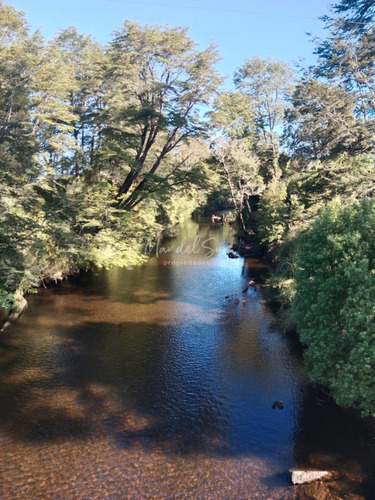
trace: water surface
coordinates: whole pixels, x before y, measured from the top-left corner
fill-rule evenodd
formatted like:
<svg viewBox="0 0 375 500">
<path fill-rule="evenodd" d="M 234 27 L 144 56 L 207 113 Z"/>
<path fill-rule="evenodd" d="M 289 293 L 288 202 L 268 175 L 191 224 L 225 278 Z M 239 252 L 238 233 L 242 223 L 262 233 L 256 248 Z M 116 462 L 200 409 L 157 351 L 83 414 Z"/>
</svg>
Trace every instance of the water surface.
<svg viewBox="0 0 375 500">
<path fill-rule="evenodd" d="M 206 220 L 187 223 L 178 238 L 161 244 L 157 254 L 144 265 L 131 270 L 117 269 L 88 273 L 30 298 L 28 312 L 0 338 L 0 495 L 1 499 L 140 498 L 248 499 L 257 498 L 291 498 L 288 468 L 298 464 L 350 468 L 359 476 L 370 469 L 374 459 L 373 446 L 367 427 L 350 414 L 316 398 L 309 390 L 298 349 L 280 330 L 272 313 L 262 299 L 259 289 L 250 288 L 245 295 L 242 290 L 250 278 L 261 284 L 268 269 L 259 261 L 240 258 L 231 260 L 226 256 L 233 237 L 229 226 L 213 226 Z M 272 402 L 283 399 L 285 410 L 271 410 Z"/>
</svg>

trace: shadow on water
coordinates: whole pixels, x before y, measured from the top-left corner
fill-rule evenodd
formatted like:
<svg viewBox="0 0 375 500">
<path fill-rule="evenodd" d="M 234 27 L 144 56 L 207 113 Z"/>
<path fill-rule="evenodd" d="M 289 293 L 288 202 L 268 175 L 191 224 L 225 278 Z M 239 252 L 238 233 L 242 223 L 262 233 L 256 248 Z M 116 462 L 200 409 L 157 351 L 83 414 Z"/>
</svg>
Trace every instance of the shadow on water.
<svg viewBox="0 0 375 500">
<path fill-rule="evenodd" d="M 110 323 L 83 323 L 70 329 L 60 330 L 57 337 L 47 334 L 28 344 L 28 357 L 24 357 L 23 347 L 26 340 L 20 335 L 14 335 L 6 342 L 2 339 L 0 350 L 13 354 L 4 360 L 2 376 L 0 380 L 0 421 L 13 435 L 13 439 L 29 442 L 39 442 L 70 439 L 86 439 L 101 434 L 109 435 L 119 447 L 141 446 L 148 449 L 156 447 L 166 453 L 223 455 L 227 457 L 247 453 L 270 456 L 276 443 L 271 433 L 278 421 L 289 420 L 287 413 L 276 414 L 270 407 L 268 400 L 254 401 L 253 410 L 242 390 L 241 375 L 246 378 L 248 367 L 240 367 L 237 375 L 230 364 L 239 354 L 234 350 L 236 322 L 232 322 L 230 328 L 224 326 L 217 348 L 224 350 L 220 355 L 227 359 L 229 380 L 219 373 L 220 367 L 210 361 L 210 354 L 202 353 L 198 359 L 191 359 L 189 350 L 194 351 L 202 340 L 201 335 L 212 336 L 207 330 L 207 324 L 194 324 L 197 334 L 195 347 L 190 340 L 185 344 L 171 328 L 145 323 L 114 325 Z M 236 429 L 230 419 L 233 412 L 241 429 Z M 263 413 L 263 421 L 259 426 L 259 413 Z"/>
<path fill-rule="evenodd" d="M 372 418 L 361 418 L 357 412 L 353 410 L 340 408 L 321 388 L 308 385 L 304 387 L 302 403 L 294 433 L 295 448 L 294 453 L 296 462 L 302 467 L 308 468 L 333 469 L 356 485 L 357 491 L 369 499 L 375 496 L 375 425 Z"/>
</svg>

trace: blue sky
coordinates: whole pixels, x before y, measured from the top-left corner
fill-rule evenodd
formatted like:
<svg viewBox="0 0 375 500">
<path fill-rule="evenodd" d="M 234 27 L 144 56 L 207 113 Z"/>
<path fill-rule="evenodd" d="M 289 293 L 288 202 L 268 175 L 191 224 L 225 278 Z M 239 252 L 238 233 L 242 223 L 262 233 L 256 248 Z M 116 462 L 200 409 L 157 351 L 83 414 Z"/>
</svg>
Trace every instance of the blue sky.
<svg viewBox="0 0 375 500">
<path fill-rule="evenodd" d="M 318 17 L 328 13 L 330 3 L 326 0 L 218 0 L 185 0 L 179 1 L 165 0 L 6 0 L 7 3 L 24 12 L 29 23 L 33 28 L 40 26 L 44 35 L 48 38 L 52 37 L 59 29 L 73 25 L 82 33 L 91 35 L 101 42 L 109 42 L 112 31 L 120 26 L 126 18 L 145 24 L 163 24 L 188 26 L 190 35 L 203 49 L 214 40 L 223 59 L 217 66 L 221 74 L 228 77 L 227 85 L 229 85 L 235 70 L 242 64 L 245 59 L 256 55 L 286 61 L 295 62 L 304 58 L 306 65 L 313 62 L 313 44 L 306 35 L 306 31 L 318 36 L 324 36 L 323 24 Z"/>
</svg>

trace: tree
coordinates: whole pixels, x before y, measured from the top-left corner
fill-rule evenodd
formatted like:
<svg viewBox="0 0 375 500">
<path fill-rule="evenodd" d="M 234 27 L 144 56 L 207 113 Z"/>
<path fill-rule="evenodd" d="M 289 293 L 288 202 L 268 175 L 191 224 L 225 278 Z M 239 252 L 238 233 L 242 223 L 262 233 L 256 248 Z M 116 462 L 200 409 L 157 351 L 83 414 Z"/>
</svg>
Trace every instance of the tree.
<svg viewBox="0 0 375 500">
<path fill-rule="evenodd" d="M 202 134 L 205 127 L 198 108 L 208 104 L 220 81 L 214 66 L 218 58 L 215 48 L 211 46 L 203 51 L 196 50 L 194 42 L 188 37 L 186 28 L 164 28 L 159 26 L 143 27 L 136 23 L 127 21 L 121 30 L 117 31 L 108 51 L 108 61 L 106 69 L 107 87 L 108 94 L 104 114 L 106 123 L 105 132 L 105 142 L 102 147 L 102 158 L 108 162 L 124 176 L 119 189 L 118 198 L 120 206 L 133 209 L 143 198 L 149 177 L 155 174 L 169 153 L 179 145 Z"/>
<path fill-rule="evenodd" d="M 49 43 L 45 43 L 43 37 L 38 37 L 37 43 L 33 56 L 37 69 L 33 73 L 29 83 L 30 101 L 30 111 L 32 122 L 32 133 L 39 143 L 38 159 L 45 174 L 61 173 L 61 166 L 64 162 L 64 158 L 70 155 L 75 146 L 72 136 L 75 118 L 73 110 L 69 103 L 69 90 L 72 86 L 74 78 L 65 62 L 59 49 Z"/>
<path fill-rule="evenodd" d="M 16 185 L 34 178 L 38 171 L 38 167 L 35 161 L 35 154 L 37 150 L 38 144 L 32 133 L 30 117 L 30 102 L 29 87 L 33 72 L 35 68 L 33 58 L 35 44 L 33 38 L 29 36 L 26 24 L 23 16 L 12 8 L 0 2 L 0 181 L 9 185 Z"/>
<path fill-rule="evenodd" d="M 367 30 L 368 26 L 371 26 L 374 20 L 375 10 L 375 5 L 373 0 L 341 0 L 341 2 L 333 6 L 333 11 L 340 14 L 345 12 L 345 21 L 349 27 L 352 26 L 359 33 L 363 32 Z"/>
<path fill-rule="evenodd" d="M 337 402 L 341 405 L 359 408 L 365 414 L 375 415 L 375 399 L 373 390 L 375 382 L 375 307 L 373 299 L 375 291 L 375 201 L 366 199 L 359 203 L 345 205 L 337 200 L 333 201 L 316 221 L 308 232 L 301 236 L 298 245 L 296 259 L 297 269 L 295 274 L 296 292 L 292 305 L 292 311 L 298 330 L 301 341 L 306 345 L 305 356 L 306 367 L 312 381 L 329 387 Z"/>
<path fill-rule="evenodd" d="M 327 78 L 348 89 L 356 98 L 357 105 L 356 110 L 358 116 L 365 124 L 372 120 L 375 112 L 375 48 L 373 42 L 375 35 L 375 3 L 371 0 L 343 0 L 332 8 L 333 16 L 327 16 L 323 18 L 330 33 L 326 40 L 319 40 L 316 52 L 318 59 L 315 71 L 316 75 Z"/>
<path fill-rule="evenodd" d="M 254 112 L 255 123 L 258 137 L 262 139 L 266 152 L 271 152 L 271 173 L 268 180 L 278 175 L 279 139 L 278 131 L 283 124 L 285 111 L 288 106 L 288 98 L 293 88 L 293 71 L 287 64 L 269 59 L 262 59 L 258 57 L 246 60 L 235 74 L 235 81 L 236 87 L 247 95 L 252 100 L 252 108 Z"/>
<path fill-rule="evenodd" d="M 287 187 L 285 181 L 275 178 L 267 186 L 260 198 L 258 211 L 257 211 L 258 235 L 260 243 L 268 245 L 269 250 L 273 250 L 283 242 L 288 225 Z"/>
<path fill-rule="evenodd" d="M 94 164 L 95 153 L 100 146 L 100 138 L 102 127 L 99 118 L 99 111 L 103 106 L 103 77 L 101 67 L 104 57 L 104 48 L 88 36 L 84 36 L 78 33 L 76 28 L 72 27 L 60 31 L 52 42 L 52 46 L 59 51 L 62 65 L 70 77 L 67 81 L 68 85 L 65 105 L 73 112 L 73 126 L 71 133 L 73 140 L 72 154 L 68 155 L 64 164 L 65 168 L 70 158 L 72 163 L 70 170 L 74 171 L 75 176 L 78 177 Z"/>
<path fill-rule="evenodd" d="M 356 152 L 362 143 L 355 134 L 356 126 L 354 114 L 355 102 L 353 96 L 344 90 L 326 83 L 322 83 L 315 79 L 311 79 L 298 84 L 292 96 L 292 107 L 287 112 L 286 117 L 288 124 L 284 132 L 285 141 L 294 154 L 308 160 L 324 159 L 345 150 Z"/>
<path fill-rule="evenodd" d="M 221 174 L 228 186 L 233 204 L 240 220 L 242 229 L 245 233 L 251 233 L 255 231 L 255 224 L 253 210 L 251 206 L 251 198 L 259 194 L 263 188 L 263 181 L 259 169 L 260 167 L 258 159 L 245 140 L 223 138 L 216 141 L 213 149 L 215 157 L 219 164 Z"/>
<path fill-rule="evenodd" d="M 250 97 L 242 92 L 220 92 L 217 96 L 214 102 L 214 109 L 208 114 L 211 120 L 212 126 L 214 131 L 218 131 L 228 137 L 235 139 L 246 139 L 250 146 L 254 144 L 255 133 L 254 114 L 252 107 L 252 101 Z"/>
</svg>

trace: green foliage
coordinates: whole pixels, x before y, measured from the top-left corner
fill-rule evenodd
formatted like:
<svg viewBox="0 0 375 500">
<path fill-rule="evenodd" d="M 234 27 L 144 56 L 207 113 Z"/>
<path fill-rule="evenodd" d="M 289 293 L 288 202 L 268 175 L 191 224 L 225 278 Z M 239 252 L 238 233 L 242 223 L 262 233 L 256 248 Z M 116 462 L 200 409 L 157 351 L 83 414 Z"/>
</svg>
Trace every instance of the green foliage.
<svg viewBox="0 0 375 500">
<path fill-rule="evenodd" d="M 295 333 L 297 328 L 294 320 L 291 314 L 291 303 L 295 295 L 295 275 L 296 267 L 295 256 L 298 246 L 299 239 L 297 235 L 288 233 L 281 246 L 277 247 L 272 256 L 277 259 L 277 263 L 273 273 L 267 281 L 267 286 L 263 293 L 264 297 L 269 303 L 277 305 L 278 309 L 278 316 L 282 327 L 285 331 L 289 331 Z"/>
<path fill-rule="evenodd" d="M 86 267 L 134 266 L 145 261 L 145 241 L 151 241 L 175 227 L 195 210 L 209 204 L 213 207 L 234 206 L 244 234 L 272 251 L 279 263 L 270 288 L 286 310 L 292 301 L 292 317 L 306 346 L 306 364 L 312 380 L 329 386 L 339 404 L 359 407 L 364 413 L 375 415 L 375 325 L 375 202 L 369 199 L 375 195 L 374 150 L 375 139 L 374 68 L 374 2 L 370 0 L 343 0 L 332 7 L 332 16 L 325 18 L 329 35 L 316 46 L 317 63 L 295 87 L 293 71 L 287 64 L 257 57 L 247 59 L 235 74 L 236 91 L 216 93 L 221 82 L 214 65 L 219 58 L 214 45 L 199 51 L 184 27 L 142 26 L 129 20 L 115 33 L 112 41 L 106 48 L 72 28 L 64 29 L 51 41 L 45 41 L 39 32 L 31 34 L 23 16 L 0 0 L 0 267 L 0 308 L 13 308 L 15 297 L 40 285 Z M 284 130 L 285 150 L 281 152 L 279 134 Z M 215 98 L 213 109 L 205 113 Z"/>
<path fill-rule="evenodd" d="M 214 131 L 219 130 L 225 135 L 234 139 L 246 139 L 252 145 L 255 137 L 254 111 L 252 108 L 252 101 L 249 96 L 242 92 L 220 92 L 216 98 L 214 104 L 214 109 L 209 114 Z"/>
<path fill-rule="evenodd" d="M 28 87 L 31 80 L 34 67 L 33 59 L 35 44 L 35 40 L 28 36 L 26 25 L 22 15 L 10 7 L 6 6 L 1 1 L 0 6 L 0 136 L 0 181 L 15 185 L 20 182 L 26 182 L 36 174 L 35 155 L 38 145 L 32 133 L 32 127 L 30 121 L 30 99 Z"/>
<path fill-rule="evenodd" d="M 337 196 L 347 200 L 353 197 L 359 200 L 365 197 L 373 197 L 375 193 L 374 188 L 375 175 L 374 168 L 375 156 L 365 154 L 352 156 L 345 153 L 334 159 L 323 162 L 316 162 L 312 164 L 308 170 L 296 173 L 289 178 L 288 187 L 288 191 L 291 195 L 295 194 L 299 201 L 303 206 L 303 210 L 296 216 L 295 224 L 305 227 L 306 223 L 310 223 L 319 213 L 322 208 L 331 200 Z"/>
<path fill-rule="evenodd" d="M 154 210 L 154 216 L 149 209 L 146 214 L 134 212 L 131 217 L 124 217 L 117 213 L 113 214 L 109 225 L 103 228 L 96 234 L 90 237 L 88 242 L 87 255 L 90 262 L 99 267 L 103 267 L 108 268 L 113 266 L 126 267 L 131 267 L 145 261 L 147 257 L 143 252 L 144 242 L 144 238 L 154 238 L 157 230 L 161 231 L 162 227 L 155 223 L 156 210 Z"/>
<path fill-rule="evenodd" d="M 300 237 L 296 258 L 297 269 L 295 274 L 296 292 L 292 305 L 292 313 L 297 325 L 301 341 L 306 345 L 305 358 L 307 369 L 313 381 L 329 386 L 337 402 L 342 405 L 359 407 L 364 414 L 375 415 L 375 398 L 373 389 L 375 382 L 375 306 L 373 300 L 375 289 L 375 203 L 372 199 L 346 205 L 335 199 L 314 223 L 309 231 Z"/>
<path fill-rule="evenodd" d="M 276 179 L 268 185 L 266 189 L 261 195 L 257 217 L 259 228 L 259 238 L 261 243 L 266 244 L 273 249 L 282 243 L 287 227 L 287 206 L 286 202 L 287 198 L 287 188 L 285 183 L 281 180 Z"/>
<path fill-rule="evenodd" d="M 18 290 L 27 291 L 32 287 L 38 286 L 45 279 L 60 279 L 66 274 L 79 267 L 81 260 L 79 253 L 80 245 L 80 238 L 72 229 L 68 210 L 62 215 L 63 208 L 68 208 L 65 190 L 59 188 L 52 183 L 42 182 L 23 187 L 22 191 L 3 186 L 0 193 L 3 209 L 0 215 L 1 226 L 0 237 L 0 287 L 5 294 L 14 293 Z"/>
<path fill-rule="evenodd" d="M 247 96 L 250 101 L 254 116 L 255 129 L 257 140 L 256 150 L 262 158 L 267 169 L 264 173 L 265 180 L 269 181 L 280 174 L 278 163 L 279 149 L 279 139 L 278 130 L 283 126 L 285 112 L 288 106 L 288 99 L 293 89 L 293 71 L 289 65 L 278 61 L 274 61 L 269 58 L 264 59 L 257 57 L 246 60 L 236 73 L 234 80 L 237 88 Z"/>
<path fill-rule="evenodd" d="M 106 49 L 89 37 L 81 36 L 74 27 L 63 30 L 49 43 L 38 32 L 30 35 L 23 16 L 0 0 L 0 141 L 0 198 L 2 206 L 0 217 L 0 307 L 12 308 L 15 294 L 28 291 L 44 282 L 61 279 L 67 274 L 88 266 L 131 266 L 144 261 L 144 240 L 157 237 L 168 227 L 176 225 L 195 209 L 200 196 L 196 190 L 207 181 L 207 147 L 201 139 L 204 123 L 195 108 L 207 103 L 220 80 L 213 66 L 218 58 L 214 46 L 199 52 L 184 28 L 144 27 L 128 21 Z M 124 205 L 130 195 L 131 203 Z"/>
<path fill-rule="evenodd" d="M 355 102 L 352 95 L 339 88 L 314 80 L 309 80 L 299 84 L 295 89 L 292 99 L 293 106 L 287 113 L 288 126 L 285 132 L 285 140 L 294 154 L 307 159 L 323 159 L 334 155 L 343 150 L 358 149 L 358 134 L 356 134 L 354 112 Z"/>
<path fill-rule="evenodd" d="M 368 152 L 374 151 L 375 137 L 375 66 L 374 61 L 375 51 L 374 46 L 375 26 L 374 17 L 375 9 L 374 2 L 370 0 L 342 0 L 332 7 L 332 15 L 323 18 L 329 31 L 328 37 L 324 40 L 318 40 L 316 52 L 318 59 L 314 72 L 316 76 L 332 81 L 336 85 L 351 93 L 352 98 L 356 105 L 355 113 L 357 120 L 358 136 Z"/>
<path fill-rule="evenodd" d="M 227 185 L 229 189 L 231 200 L 236 211 L 244 234 L 254 231 L 254 221 L 251 204 L 251 198 L 258 195 L 263 189 L 264 185 L 262 177 L 260 174 L 260 165 L 258 159 L 252 150 L 247 139 L 235 139 L 230 137 L 221 138 L 216 141 L 213 148 L 215 158 L 218 164 L 218 170 Z"/>
<path fill-rule="evenodd" d="M 135 22 L 126 21 L 121 29 L 115 33 L 115 37 L 108 50 L 105 66 L 106 72 L 106 92 L 104 117 L 106 121 L 103 146 L 106 150 L 106 158 L 110 157 L 116 166 L 122 181 L 119 191 L 121 207 L 133 208 L 144 199 L 144 191 L 153 175 L 157 173 L 173 151 L 181 145 L 185 145 L 192 139 L 201 136 L 206 126 L 198 111 L 198 106 L 208 105 L 221 80 L 213 66 L 219 58 L 213 45 L 202 51 L 197 50 L 193 41 L 188 37 L 186 28 L 171 28 L 156 26 L 141 26 Z"/>
</svg>

